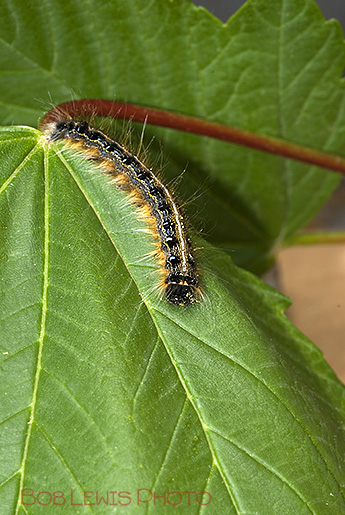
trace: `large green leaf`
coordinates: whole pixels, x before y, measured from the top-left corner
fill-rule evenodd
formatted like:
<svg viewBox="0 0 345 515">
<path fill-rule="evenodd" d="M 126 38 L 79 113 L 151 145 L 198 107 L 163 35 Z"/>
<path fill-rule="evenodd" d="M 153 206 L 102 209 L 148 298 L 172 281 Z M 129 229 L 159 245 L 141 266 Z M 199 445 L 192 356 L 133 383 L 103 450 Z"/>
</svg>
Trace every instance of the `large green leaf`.
<svg viewBox="0 0 345 515">
<path fill-rule="evenodd" d="M 25 489 L 24 503 L 33 503 L 39 492 L 63 491 L 66 502 L 62 513 L 75 513 L 70 492 L 73 489 L 73 503 L 83 503 L 83 492 L 91 492 L 85 502 L 96 502 L 96 494 L 106 496 L 107 491 L 127 491 L 131 504 L 122 509 L 129 513 L 176 512 L 169 503 L 179 503 L 179 493 L 171 494 L 164 508 L 164 499 L 136 506 L 138 490 L 147 488 L 158 496 L 179 491 L 182 496 L 181 513 L 199 513 L 197 499 L 181 492 L 208 492 L 213 500 L 204 509 L 207 513 L 338 514 L 344 511 L 344 389 L 323 359 L 321 353 L 282 316 L 287 300 L 250 274 L 234 267 L 227 255 L 207 247 L 199 253 L 205 299 L 186 309 L 170 305 L 152 287 L 157 284 L 157 265 L 150 256 L 143 259 L 152 250 L 152 237 L 141 230 L 145 225 L 124 194 L 82 157 L 73 155 L 60 144 L 49 148 L 37 131 L 25 128 L 2 129 L 1 134 L 0 244 L 1 306 L 0 334 L 3 354 L 1 390 L 1 447 L 4 450 L 0 478 L 3 513 L 46 513 L 47 507 L 36 504 L 20 508 L 20 490 Z M 115 508 L 101 502 L 98 506 L 78 507 L 80 513 L 115 513 Z M 43 503 L 49 503 L 49 493 L 38 498 Z M 210 502 L 207 494 L 199 496 L 199 502 Z M 114 502 L 129 502 L 116 494 Z M 140 491 L 141 499 L 147 499 L 150 493 Z"/>
<path fill-rule="evenodd" d="M 115 98 L 179 111 L 342 154 L 345 125 L 343 85 L 340 81 L 345 59 L 343 36 L 337 22 L 325 22 L 313 0 L 251 0 L 225 25 L 187 0 L 143 1 L 114 0 L 110 2 L 89 0 L 30 0 L 24 3 L 0 0 L 0 64 L 1 122 L 36 124 L 38 119 L 49 105 L 80 97 Z M 236 146 L 170 131 L 147 129 L 147 137 L 158 133 L 168 154 L 176 160 L 177 167 L 170 166 L 166 174 L 177 175 L 188 163 L 188 171 L 180 188 L 187 197 L 200 188 L 205 192 L 193 205 L 194 218 L 210 239 L 228 248 L 237 263 L 258 270 L 280 243 L 307 222 L 328 196 L 337 181 L 334 174 Z"/>
<path fill-rule="evenodd" d="M 36 130 L 25 128 L 6 128 L 0 132 L 0 289 L 1 396 L 0 463 L 1 510 L 5 513 L 56 513 L 55 506 L 20 506 L 20 489 L 65 493 L 63 513 L 166 512 L 198 513 L 200 509 L 194 494 L 184 494 L 179 508 L 159 499 L 137 506 L 137 489 L 148 489 L 159 495 L 170 492 L 210 492 L 213 501 L 202 509 L 208 513 L 338 514 L 344 511 L 344 390 L 315 347 L 293 328 L 282 315 L 288 301 L 251 275 L 236 268 L 227 256 L 201 241 L 199 256 L 205 300 L 187 310 L 171 306 L 157 296 L 158 265 L 148 256 L 153 244 L 124 193 L 115 189 L 103 175 L 59 145 L 49 148 Z M 310 0 L 250 1 L 226 26 L 186 1 L 152 2 L 94 2 L 87 0 L 12 2 L 0 1 L 0 81 L 2 122 L 36 123 L 52 97 L 54 104 L 75 97 L 115 97 L 186 112 L 342 153 L 343 115 L 341 76 L 344 52 L 339 26 L 326 23 Z M 271 247 L 302 225 L 324 200 L 334 184 L 336 176 L 237 147 L 162 130 L 158 132 L 175 164 L 165 172 L 171 176 L 190 162 L 181 184 L 194 192 L 207 175 L 212 179 L 201 202 L 205 228 L 218 222 L 214 238 L 239 249 L 238 260 L 258 266 Z M 115 505 L 71 506 L 71 487 L 74 503 L 82 503 L 84 491 L 92 491 L 90 502 L 111 491 L 127 491 L 131 502 L 114 494 Z M 170 503 L 179 502 L 179 493 L 169 496 Z M 49 502 L 47 492 L 39 500 Z M 23 501 L 33 502 L 29 494 Z"/>
</svg>

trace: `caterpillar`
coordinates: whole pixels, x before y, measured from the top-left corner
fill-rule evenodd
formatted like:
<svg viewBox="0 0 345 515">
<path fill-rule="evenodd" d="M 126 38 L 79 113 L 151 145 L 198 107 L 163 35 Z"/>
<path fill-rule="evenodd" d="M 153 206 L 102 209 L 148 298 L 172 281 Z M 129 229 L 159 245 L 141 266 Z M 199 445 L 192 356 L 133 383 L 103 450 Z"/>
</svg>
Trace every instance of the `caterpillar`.
<svg viewBox="0 0 345 515">
<path fill-rule="evenodd" d="M 196 302 L 200 297 L 200 288 L 196 264 L 191 241 L 187 233 L 181 211 L 169 190 L 155 174 L 153 170 L 140 161 L 138 157 L 100 130 L 94 128 L 86 121 L 77 121 L 61 113 L 56 120 L 40 124 L 40 128 L 46 133 L 49 141 L 65 140 L 70 146 L 83 151 L 86 158 L 97 162 L 100 166 L 101 170 L 111 177 L 120 187 L 130 192 L 134 202 L 140 206 L 144 212 L 158 243 L 156 255 L 161 265 L 162 280 L 161 286 L 166 298 L 170 303 L 180 306 L 187 306 Z"/>
</svg>

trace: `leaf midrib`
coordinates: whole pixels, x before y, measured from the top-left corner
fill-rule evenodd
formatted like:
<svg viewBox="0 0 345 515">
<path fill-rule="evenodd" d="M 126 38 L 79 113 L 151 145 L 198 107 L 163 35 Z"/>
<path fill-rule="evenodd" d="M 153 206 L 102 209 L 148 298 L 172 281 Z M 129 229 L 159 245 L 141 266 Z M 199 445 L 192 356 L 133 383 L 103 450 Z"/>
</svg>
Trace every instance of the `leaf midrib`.
<svg viewBox="0 0 345 515">
<path fill-rule="evenodd" d="M 42 368 L 42 359 L 43 349 L 46 327 L 47 303 L 47 297 L 49 273 L 49 177 L 48 154 L 46 151 L 44 154 L 44 236 L 44 253 L 43 276 L 42 303 L 42 311 L 40 335 L 38 341 L 38 352 L 36 370 L 31 406 L 31 411 L 25 443 L 20 471 L 21 474 L 19 488 L 17 504 L 15 513 L 18 514 L 21 506 L 21 493 L 23 489 L 25 474 L 25 469 L 32 432 L 35 415 L 38 388 L 40 376 Z M 39 147 L 37 144 L 35 148 Z"/>
</svg>

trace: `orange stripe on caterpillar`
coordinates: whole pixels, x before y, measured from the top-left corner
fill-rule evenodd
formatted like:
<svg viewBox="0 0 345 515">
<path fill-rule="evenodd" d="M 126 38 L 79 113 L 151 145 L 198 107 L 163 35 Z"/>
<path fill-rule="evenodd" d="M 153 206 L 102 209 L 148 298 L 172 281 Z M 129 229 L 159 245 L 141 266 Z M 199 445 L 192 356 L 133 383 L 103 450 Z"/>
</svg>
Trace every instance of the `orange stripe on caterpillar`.
<svg viewBox="0 0 345 515">
<path fill-rule="evenodd" d="M 111 139 L 101 131 L 93 128 L 85 121 L 75 121 L 65 114 L 61 113 L 56 120 L 42 125 L 41 129 L 48 134 L 49 141 L 65 140 L 71 144 L 83 150 L 86 158 L 95 160 L 100 164 L 103 171 L 115 179 L 120 185 L 133 194 L 134 201 L 140 204 L 148 215 L 146 218 L 150 224 L 154 224 L 154 231 L 159 241 L 157 256 L 161 264 L 163 277 L 162 285 L 166 299 L 174 305 L 186 306 L 196 302 L 200 297 L 200 289 L 196 265 L 191 242 L 186 232 L 184 222 L 180 210 L 168 189 L 157 177 L 150 168 L 146 166 L 134 155 L 117 142 Z"/>
</svg>

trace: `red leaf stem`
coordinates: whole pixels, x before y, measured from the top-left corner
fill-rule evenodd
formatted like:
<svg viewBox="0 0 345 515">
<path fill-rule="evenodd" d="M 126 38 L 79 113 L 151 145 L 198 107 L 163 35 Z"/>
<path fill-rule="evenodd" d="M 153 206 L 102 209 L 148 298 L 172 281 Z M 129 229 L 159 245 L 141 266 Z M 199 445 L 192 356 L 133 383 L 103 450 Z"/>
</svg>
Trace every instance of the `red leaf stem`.
<svg viewBox="0 0 345 515">
<path fill-rule="evenodd" d="M 193 133 L 226 141 L 306 163 L 345 174 L 345 158 L 337 155 L 323 152 L 272 137 L 261 135 L 244 130 L 176 113 L 123 102 L 97 99 L 82 99 L 62 103 L 45 114 L 40 123 L 40 127 L 61 117 L 61 113 L 68 113 L 71 117 L 92 116 L 98 116 L 118 118 L 140 122 L 146 122 L 150 124 Z"/>
</svg>

